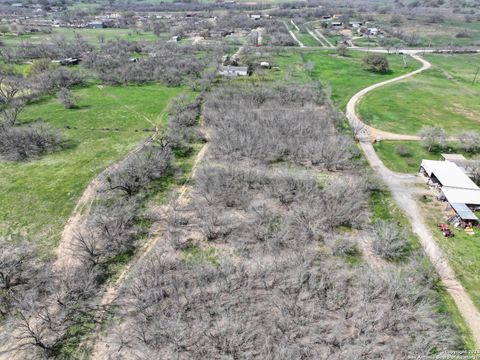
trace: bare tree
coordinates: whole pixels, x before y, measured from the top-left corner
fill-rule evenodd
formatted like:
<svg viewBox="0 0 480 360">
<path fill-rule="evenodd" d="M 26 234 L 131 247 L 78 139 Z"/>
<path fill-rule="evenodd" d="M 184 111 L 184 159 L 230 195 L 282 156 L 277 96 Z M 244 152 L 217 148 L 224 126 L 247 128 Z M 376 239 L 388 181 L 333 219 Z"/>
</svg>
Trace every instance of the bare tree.
<svg viewBox="0 0 480 360">
<path fill-rule="evenodd" d="M 167 175 L 170 167 L 171 151 L 167 143 L 160 146 L 150 145 L 142 149 L 142 150 L 127 157 L 114 172 L 107 177 L 110 189 L 123 191 L 127 196 L 132 196 L 152 181 Z"/>
<path fill-rule="evenodd" d="M 462 132 L 459 136 L 459 145 L 464 151 L 469 152 L 473 152 L 477 150 L 479 146 L 480 140 L 480 135 L 477 133 L 469 131 L 465 131 L 467 132 Z"/>
<path fill-rule="evenodd" d="M 58 97 L 59 100 L 63 105 L 66 109 L 76 108 L 76 99 L 74 95 L 71 91 L 66 88 L 61 88 L 59 92 Z"/>
<path fill-rule="evenodd" d="M 336 49 L 337 54 L 340 56 L 344 57 L 348 55 L 348 48 L 347 46 L 343 44 L 339 44 Z"/>
<path fill-rule="evenodd" d="M 381 221 L 377 221 L 373 226 L 373 250 L 380 256 L 388 260 L 394 260 L 405 256 L 409 248 L 408 239 L 406 232 L 401 226 L 393 222 Z"/>
<path fill-rule="evenodd" d="M 424 144 L 427 149 L 430 153 L 435 147 L 443 147 L 447 139 L 447 136 L 443 128 L 437 127 L 423 127 L 419 134 Z"/>
</svg>

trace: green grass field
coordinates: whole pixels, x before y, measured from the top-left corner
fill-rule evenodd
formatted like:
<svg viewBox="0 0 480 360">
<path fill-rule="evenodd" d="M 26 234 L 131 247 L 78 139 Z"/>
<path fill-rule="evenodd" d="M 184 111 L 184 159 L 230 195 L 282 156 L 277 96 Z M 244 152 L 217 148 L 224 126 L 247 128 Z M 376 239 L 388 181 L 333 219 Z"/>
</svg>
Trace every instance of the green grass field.
<svg viewBox="0 0 480 360">
<path fill-rule="evenodd" d="M 393 171 L 404 173 L 414 173 L 418 172 L 420 165 L 422 159 L 437 160 L 441 160 L 441 153 L 462 153 L 461 150 L 457 150 L 455 144 L 451 144 L 445 149 L 428 152 L 421 142 L 415 141 L 381 141 L 374 144 L 374 147 L 379 157 L 386 166 Z M 462 155 L 467 156 L 467 154 Z"/>
<path fill-rule="evenodd" d="M 311 75 L 314 80 L 319 80 L 331 93 L 333 100 L 343 111 L 349 99 L 358 91 L 370 85 L 401 75 L 419 68 L 420 64 L 413 59 L 409 59 L 405 69 L 401 57 L 397 55 L 388 55 L 388 59 L 391 67 L 391 72 L 387 74 L 381 74 L 368 71 L 363 69 L 362 60 L 366 54 L 364 52 L 350 51 L 348 57 L 343 57 L 337 56 L 335 52 L 331 51 L 318 51 L 305 53 L 303 57 L 304 62 L 312 62 L 316 65 Z"/>
<path fill-rule="evenodd" d="M 278 80 L 285 80 L 306 81 L 317 80 L 322 84 L 327 92 L 330 93 L 333 101 L 343 112 L 349 99 L 357 92 L 363 88 L 368 86 L 406 73 L 414 70 L 420 67 L 419 63 L 413 59 L 409 59 L 405 68 L 401 57 L 397 55 L 388 55 L 389 62 L 391 67 L 391 72 L 387 74 L 381 74 L 369 71 L 363 69 L 362 60 L 366 53 L 357 51 L 350 51 L 348 57 L 341 57 L 336 55 L 335 51 L 329 50 L 318 50 L 314 51 L 297 49 L 296 51 L 289 50 L 275 56 L 271 59 L 265 58 L 264 61 L 269 61 L 281 69 L 278 71 L 270 71 L 266 78 Z M 314 70 L 310 73 L 306 72 L 304 65 L 310 62 L 314 64 Z"/>
<path fill-rule="evenodd" d="M 476 83 L 472 84 L 476 72 L 480 64 L 480 54 L 471 55 L 427 55 L 426 59 L 432 63 L 432 69 L 416 76 L 374 91 L 366 96 L 359 106 L 360 115 L 365 122 L 377 128 L 397 133 L 412 134 L 418 133 L 423 126 L 442 126 L 449 135 L 455 135 L 465 130 L 480 131 L 480 73 Z"/>
<path fill-rule="evenodd" d="M 372 38 L 366 37 L 361 37 L 353 40 L 354 45 L 361 47 L 366 47 L 364 48 L 373 47 L 377 47 L 379 46 L 378 41 L 375 37 L 370 37 Z"/>
<path fill-rule="evenodd" d="M 151 32 L 137 32 L 132 29 L 119 29 L 115 28 L 95 29 L 78 29 L 54 28 L 51 34 L 41 33 L 34 33 L 17 36 L 9 35 L 1 36 L 0 38 L 5 46 L 14 47 L 24 42 L 28 42 L 36 44 L 41 43 L 53 43 L 55 38 L 62 36 L 69 40 L 73 40 L 77 33 L 82 36 L 87 42 L 93 45 L 99 44 L 99 40 L 102 36 L 105 41 L 120 39 L 131 41 L 156 41 L 157 37 Z M 169 34 L 165 34 L 164 37 L 168 38 Z"/>
<path fill-rule="evenodd" d="M 451 45 L 464 46 L 478 46 L 480 43 L 480 22 L 475 20 L 467 22 L 464 15 L 450 16 L 446 16 L 442 22 L 433 23 L 429 20 L 430 16 L 424 16 L 420 15 L 411 18 L 403 17 L 403 21 L 396 29 L 406 34 L 411 37 L 412 36 L 416 38 L 419 47 L 443 47 Z M 381 29 L 385 25 L 390 26 L 390 21 L 391 15 L 383 15 L 377 14 L 375 17 L 375 22 Z M 457 37 L 458 34 L 466 31 L 467 37 Z"/>
<path fill-rule="evenodd" d="M 294 32 L 297 37 L 305 46 L 310 47 L 317 47 L 321 46 L 321 44 L 307 32 L 303 33 L 295 31 Z"/>
<path fill-rule="evenodd" d="M 0 163 L 0 190 L 0 233 L 23 233 L 42 245 L 43 250 L 47 253 L 54 248 L 65 223 L 69 216 L 77 200 L 87 185 L 97 174 L 131 150 L 143 139 L 152 134 L 143 130 L 153 128 L 151 122 L 162 125 L 166 122 L 165 110 L 172 98 L 187 90 L 183 88 L 169 88 L 158 85 L 114 87 L 93 86 L 75 91 L 79 99 L 79 109 L 65 110 L 55 98 L 49 98 L 28 106 L 21 118 L 22 122 L 29 122 L 39 118 L 44 119 L 64 133 L 70 147 L 65 150 L 45 156 L 40 159 L 23 163 Z"/>
</svg>

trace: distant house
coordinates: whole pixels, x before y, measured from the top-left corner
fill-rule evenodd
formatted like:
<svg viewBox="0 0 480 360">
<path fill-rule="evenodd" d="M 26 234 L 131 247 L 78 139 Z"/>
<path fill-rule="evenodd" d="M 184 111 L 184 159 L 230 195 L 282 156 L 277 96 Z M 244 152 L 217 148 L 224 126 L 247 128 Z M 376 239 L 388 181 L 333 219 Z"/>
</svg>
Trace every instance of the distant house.
<svg viewBox="0 0 480 360">
<path fill-rule="evenodd" d="M 210 30 L 209 35 L 209 37 L 214 38 L 222 38 L 227 36 L 233 34 L 233 30 L 217 29 L 213 29 L 215 30 Z"/>
<path fill-rule="evenodd" d="M 420 172 L 429 178 L 429 184 L 439 188 L 448 187 L 453 188 L 474 190 L 476 191 L 480 190 L 476 184 L 454 163 L 449 161 L 422 160 L 420 167 Z"/>
<path fill-rule="evenodd" d="M 233 66 L 227 65 L 229 66 L 220 66 L 219 70 L 219 74 L 224 76 L 231 77 L 243 76 L 247 76 L 249 75 L 249 71 L 248 67 L 237 66 Z"/>
<path fill-rule="evenodd" d="M 262 15 L 258 14 L 251 14 L 250 17 L 251 19 L 256 20 L 260 20 L 262 17 Z"/>
<path fill-rule="evenodd" d="M 372 36 L 377 36 L 379 33 L 379 29 L 377 28 L 368 28 L 366 34 Z"/>
<path fill-rule="evenodd" d="M 101 29 L 105 27 L 105 25 L 103 21 L 92 21 L 87 24 L 87 27 L 93 29 Z"/>
<path fill-rule="evenodd" d="M 349 24 L 351 27 L 356 29 L 360 28 L 363 24 L 362 22 L 356 21 L 351 21 Z"/>
<path fill-rule="evenodd" d="M 480 221 L 477 217 L 471 210 L 471 208 L 476 209 L 480 207 L 480 189 L 462 170 L 457 164 L 448 160 L 443 161 L 427 160 L 422 160 L 420 168 L 420 173 L 428 179 L 428 184 L 439 190 L 439 198 L 448 202 L 453 217 L 466 221 Z M 458 159 L 458 156 L 453 157 Z"/>
<path fill-rule="evenodd" d="M 77 65 L 80 63 L 80 59 L 78 58 L 68 58 L 64 59 L 58 60 L 53 60 L 52 63 L 56 63 L 61 65 L 62 66 L 68 66 Z"/>
<path fill-rule="evenodd" d="M 271 64 L 270 66 L 269 62 L 266 62 L 264 61 L 260 63 L 260 67 L 269 69 L 270 67 L 271 69 Z"/>
<path fill-rule="evenodd" d="M 334 29 L 343 29 L 343 27 L 344 27 L 342 22 L 331 22 L 331 28 Z"/>
</svg>

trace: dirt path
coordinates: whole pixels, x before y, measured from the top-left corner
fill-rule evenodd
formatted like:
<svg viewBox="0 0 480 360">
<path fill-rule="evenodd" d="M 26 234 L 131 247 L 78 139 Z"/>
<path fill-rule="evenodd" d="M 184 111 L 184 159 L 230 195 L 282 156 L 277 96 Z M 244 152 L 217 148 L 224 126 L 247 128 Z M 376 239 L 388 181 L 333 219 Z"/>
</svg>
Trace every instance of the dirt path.
<svg viewBox="0 0 480 360">
<path fill-rule="evenodd" d="M 290 21 L 293 26 L 295 27 L 296 31 L 300 32 L 300 28 L 297 26 L 293 20 L 292 18 Z"/>
<path fill-rule="evenodd" d="M 325 47 L 335 48 L 335 47 L 318 29 L 315 29 L 314 32 L 328 45 Z"/>
<path fill-rule="evenodd" d="M 378 175 L 387 185 L 396 203 L 404 212 L 410 221 L 413 230 L 417 235 L 425 252 L 434 266 L 446 289 L 454 300 L 465 321 L 470 328 L 478 348 L 480 349 L 480 313 L 463 287 L 456 277 L 454 272 L 448 263 L 447 258 L 433 237 L 422 216 L 421 210 L 415 199 L 415 186 L 418 181 L 416 177 L 412 175 L 397 174 L 387 169 L 376 153 L 370 141 L 372 136 L 376 136 L 375 129 L 368 128 L 358 134 L 360 145 L 370 165 Z M 356 107 L 361 98 L 368 92 L 380 87 L 415 75 L 430 68 L 431 64 L 413 53 L 414 58 L 422 62 L 422 68 L 408 74 L 374 85 L 362 90 L 353 96 L 347 106 L 346 115 L 352 128 L 356 129 L 359 124 L 363 124 L 356 112 Z M 381 135 L 388 135 L 390 139 L 406 139 L 407 135 L 384 133 Z"/>
<path fill-rule="evenodd" d="M 84 222 L 96 198 L 97 194 L 104 186 L 107 178 L 110 173 L 120 166 L 127 157 L 139 151 L 144 147 L 154 141 L 158 136 L 159 132 L 159 128 L 151 119 L 140 113 L 131 107 L 120 103 L 119 100 L 119 106 L 123 107 L 129 112 L 143 118 L 155 128 L 154 134 L 139 144 L 119 161 L 108 167 L 99 174 L 90 182 L 75 206 L 62 232 L 60 242 L 55 252 L 56 259 L 52 266 L 55 271 L 61 272 L 79 265 L 79 261 L 72 254 L 73 242 L 78 231 L 84 226 Z M 21 343 L 13 344 L 11 334 L 6 334 L 7 337 L 3 336 L 0 340 L 8 342 L 0 345 L 0 360 L 6 359 L 10 360 L 17 359 L 22 359 L 24 354 L 16 351 L 20 348 Z M 159 114 L 158 119 L 162 118 L 166 111 L 166 109 Z M 114 94 L 107 94 L 107 96 L 118 99 Z M 100 85 L 98 89 L 104 89 Z"/>
<path fill-rule="evenodd" d="M 116 300 L 124 283 L 132 269 L 143 261 L 151 252 L 162 238 L 163 228 L 161 226 L 155 230 L 155 234 L 146 241 L 137 252 L 137 255 L 124 268 L 116 281 L 115 281 L 105 289 L 103 296 L 100 302 L 101 308 L 106 309 Z M 194 161 L 190 175 L 180 189 L 177 200 L 181 203 L 187 201 L 187 195 L 190 185 L 191 179 L 195 177 L 199 163 L 203 160 L 208 149 L 208 144 L 207 142 L 198 153 Z M 100 338 L 95 341 L 94 348 L 92 352 L 91 359 L 105 359 L 109 358 L 108 351 L 108 345 Z M 105 312 L 100 315 L 100 324 L 102 320 L 109 313 Z"/>
<path fill-rule="evenodd" d="M 356 111 L 356 109 L 361 99 L 368 93 L 376 89 L 389 84 L 412 77 L 413 76 L 427 70 L 431 67 L 431 63 L 430 63 L 413 52 L 409 54 L 416 60 L 422 63 L 422 67 L 419 69 L 401 76 L 378 83 L 370 86 L 360 91 L 353 96 L 347 104 L 346 115 L 351 125 L 357 132 L 357 138 L 364 140 L 420 140 L 420 136 L 413 135 L 397 134 L 376 129 L 368 125 L 363 123 Z"/>
<path fill-rule="evenodd" d="M 133 114 L 141 117 L 153 126 L 155 130 L 154 134 L 148 139 L 137 146 L 123 157 L 123 159 L 115 163 L 96 176 L 94 180 L 90 182 L 77 203 L 62 232 L 60 243 L 56 250 L 56 260 L 53 265 L 54 269 L 60 270 L 73 267 L 79 264 L 78 260 L 71 254 L 72 245 L 75 239 L 76 234 L 82 227 L 85 219 L 89 212 L 98 192 L 102 189 L 106 182 L 108 175 L 113 171 L 129 156 L 139 151 L 147 145 L 154 141 L 157 137 L 159 132 L 159 128 L 151 119 L 135 110 L 131 107 L 126 105 L 119 104 Z M 157 117 L 160 119 L 164 116 L 165 110 Z M 118 99 L 114 94 L 107 94 L 107 96 Z"/>
<path fill-rule="evenodd" d="M 324 43 L 316 34 L 307 27 L 306 28 L 307 32 L 316 40 L 317 40 L 322 47 L 328 47 L 328 44 Z"/>
<path fill-rule="evenodd" d="M 296 36 L 290 29 L 285 21 L 284 20 L 284 24 L 287 30 L 290 35 L 299 46 L 299 47 L 304 48 L 305 46 Z"/>
</svg>

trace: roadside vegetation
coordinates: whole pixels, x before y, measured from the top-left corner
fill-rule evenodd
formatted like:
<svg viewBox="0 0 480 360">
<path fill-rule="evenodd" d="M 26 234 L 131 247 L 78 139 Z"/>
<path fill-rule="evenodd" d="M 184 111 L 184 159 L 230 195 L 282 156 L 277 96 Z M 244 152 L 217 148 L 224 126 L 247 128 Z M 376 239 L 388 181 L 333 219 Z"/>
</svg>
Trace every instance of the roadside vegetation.
<svg viewBox="0 0 480 360">
<path fill-rule="evenodd" d="M 372 213 L 370 221 L 373 224 L 380 222 L 385 224 L 391 223 L 395 224 L 404 231 L 407 238 L 408 244 L 409 255 L 415 254 L 424 268 L 424 271 L 431 276 L 435 284 L 435 290 L 439 297 L 440 301 L 436 310 L 451 317 L 455 325 L 460 331 L 461 336 L 466 348 L 471 349 L 476 349 L 475 341 L 469 328 L 457 307 L 453 299 L 443 286 L 431 264 L 422 250 L 417 236 L 411 231 L 411 227 L 407 218 L 403 212 L 398 208 L 390 193 L 384 189 L 380 188 L 372 192 L 370 196 L 370 206 Z M 435 232 L 439 229 L 435 227 Z"/>
<path fill-rule="evenodd" d="M 444 237 L 438 228 L 436 224 L 445 222 L 444 210 L 445 204 L 439 202 L 430 195 L 418 199 L 422 207 L 424 215 L 433 235 L 447 255 L 449 262 L 454 270 L 457 277 L 470 296 L 477 308 L 480 309 L 480 266 L 478 260 L 480 253 L 480 233 L 476 227 L 474 229 L 475 235 L 468 235 L 463 229 L 457 229 L 450 227 L 455 236 L 450 238 Z"/>
<path fill-rule="evenodd" d="M 390 170 L 402 173 L 417 173 L 422 159 L 439 160 L 441 159 L 441 153 L 458 153 L 458 144 L 449 144 L 443 149 L 436 148 L 432 151 L 428 151 L 424 144 L 419 141 L 380 141 L 374 144 L 374 148 L 382 161 Z"/>
</svg>

